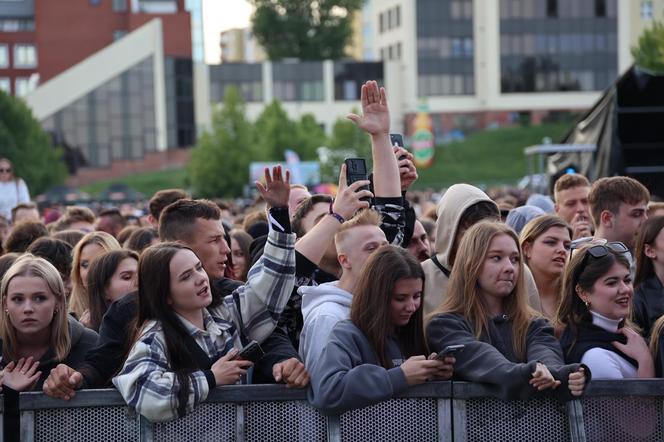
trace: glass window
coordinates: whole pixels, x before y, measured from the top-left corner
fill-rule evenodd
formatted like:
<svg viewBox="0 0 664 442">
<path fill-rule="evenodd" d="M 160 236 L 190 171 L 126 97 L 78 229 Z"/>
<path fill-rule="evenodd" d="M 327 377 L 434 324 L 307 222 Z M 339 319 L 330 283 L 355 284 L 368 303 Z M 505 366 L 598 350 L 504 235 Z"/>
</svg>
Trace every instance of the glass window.
<svg viewBox="0 0 664 442">
<path fill-rule="evenodd" d="M 640 12 L 641 10 L 641 18 L 644 19 L 648 20 L 653 18 L 653 2 L 650 0 L 642 0 L 641 3 Z"/>
<path fill-rule="evenodd" d="M 379 16 L 379 32 L 382 33 L 384 32 L 385 28 L 385 20 L 384 13 L 380 13 Z"/>
<path fill-rule="evenodd" d="M 595 16 L 600 17 L 605 17 L 606 15 L 606 1 L 604 0 L 595 0 Z"/>
<path fill-rule="evenodd" d="M 558 15 L 558 1 L 556 0 L 547 0 L 547 8 L 546 13 L 547 11 L 547 17 L 557 17 Z"/>
<path fill-rule="evenodd" d="M 11 94 L 11 82 L 9 78 L 5 77 L 0 77 L 0 90 L 3 91 L 8 94 Z"/>
<path fill-rule="evenodd" d="M 37 67 L 37 54 L 36 47 L 31 44 L 16 44 L 14 47 L 14 68 L 33 68 Z"/>
<path fill-rule="evenodd" d="M 15 80 L 15 95 L 19 97 L 23 97 L 32 91 L 35 87 L 35 82 L 31 81 L 29 77 L 17 77 Z"/>
<path fill-rule="evenodd" d="M 9 49 L 7 44 L 0 44 L 0 68 L 7 68 L 9 65 Z"/>
<path fill-rule="evenodd" d="M 401 10 L 400 5 L 397 5 L 396 10 L 396 27 L 399 27 L 401 24 Z"/>
<path fill-rule="evenodd" d="M 127 36 L 127 31 L 125 30 L 117 30 L 113 32 L 113 40 L 116 41 L 125 36 L 126 34 Z"/>
<path fill-rule="evenodd" d="M 126 12 L 128 8 L 127 0 L 113 0 L 112 7 L 114 12 Z"/>
</svg>

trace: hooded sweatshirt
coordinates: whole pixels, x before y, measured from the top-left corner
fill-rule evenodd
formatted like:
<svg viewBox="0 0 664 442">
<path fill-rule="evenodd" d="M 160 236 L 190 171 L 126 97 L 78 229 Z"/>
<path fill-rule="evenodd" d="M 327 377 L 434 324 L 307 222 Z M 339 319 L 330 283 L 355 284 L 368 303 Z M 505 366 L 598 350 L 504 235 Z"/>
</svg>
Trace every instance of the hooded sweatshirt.
<svg viewBox="0 0 664 442">
<path fill-rule="evenodd" d="M 436 263 L 433 258 L 421 263 L 425 274 L 425 280 L 424 315 L 429 314 L 438 306 L 446 294 L 450 271 L 452 267 L 449 261 L 450 255 L 461 217 L 468 207 L 480 202 L 485 201 L 495 204 L 483 191 L 471 185 L 465 184 L 455 184 L 448 189 L 440 200 L 437 209 L 435 252 Z"/>
<path fill-rule="evenodd" d="M 450 255 L 463 213 L 471 206 L 480 202 L 485 201 L 495 204 L 483 191 L 471 185 L 465 184 L 455 184 L 446 191 L 438 204 L 437 211 L 435 250 L 434 257 L 423 262 L 422 267 L 425 273 L 424 302 L 424 314 L 428 315 L 436 309 L 447 293 L 449 277 L 452 267 L 450 263 Z M 529 305 L 538 312 L 543 311 L 535 281 L 528 267 L 524 265 L 524 280 L 528 294 Z"/>
<path fill-rule="evenodd" d="M 328 341 L 329 335 L 337 322 L 349 319 L 352 300 L 352 294 L 338 287 L 338 280 L 316 286 L 303 286 L 299 288 L 299 292 L 302 296 L 302 312 L 304 320 L 304 325 L 300 337 L 299 352 L 303 359 L 306 367 L 310 370 L 314 362 L 319 360 L 321 354 Z"/>
</svg>

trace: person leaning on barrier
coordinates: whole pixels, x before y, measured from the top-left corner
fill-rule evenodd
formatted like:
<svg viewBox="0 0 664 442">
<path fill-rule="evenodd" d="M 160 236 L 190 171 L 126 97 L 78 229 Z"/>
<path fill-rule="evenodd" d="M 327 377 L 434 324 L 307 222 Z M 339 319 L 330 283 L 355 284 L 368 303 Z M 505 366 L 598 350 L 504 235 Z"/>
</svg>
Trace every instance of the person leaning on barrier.
<svg viewBox="0 0 664 442">
<path fill-rule="evenodd" d="M 168 206 L 160 216 L 160 234 L 165 241 L 175 241 L 190 247 L 201 259 L 204 269 L 210 278 L 214 304 L 220 304 L 224 298 L 238 291 L 254 297 L 292 289 L 291 274 L 276 274 L 270 265 L 281 260 L 285 252 L 283 248 L 275 246 L 283 243 L 284 234 L 279 229 L 291 230 L 287 210 L 276 207 L 269 210 L 274 221 L 271 227 L 269 253 L 252 267 L 248 283 L 244 284 L 223 277 L 229 248 L 225 240 L 218 207 L 210 201 L 183 199 Z M 75 395 L 75 390 L 82 388 L 104 388 L 113 376 L 122 367 L 131 337 L 127 326 L 137 314 L 137 293 L 132 293 L 111 304 L 101 323 L 99 343 L 86 357 L 85 363 L 78 372 L 63 364 L 51 373 L 43 390 L 49 396 L 67 400 Z M 293 387 L 305 387 L 308 382 L 308 375 L 296 351 L 283 331 L 277 328 L 262 345 L 266 354 L 256 367 L 263 377 L 272 377 Z"/>
<path fill-rule="evenodd" d="M 635 288 L 632 309 L 632 316 L 635 322 L 643 331 L 643 337 L 649 338 L 652 326 L 657 319 L 664 314 L 664 216 L 657 216 L 648 219 L 642 228 L 636 243 L 635 257 L 636 261 L 636 273 L 634 283 Z"/>
<path fill-rule="evenodd" d="M 528 305 L 524 281 L 523 260 L 516 235 L 512 229 L 502 223 L 483 221 L 468 229 L 461 242 L 450 278 L 447 296 L 431 316 L 426 327 L 427 340 L 431 350 L 438 352 L 451 345 L 464 345 L 465 349 L 455 354 L 455 379 L 485 383 L 502 400 L 528 399 L 548 390 L 555 390 L 558 398 L 565 399 L 581 395 L 590 376 L 589 370 L 578 363 L 565 365 L 561 348 L 548 322 L 536 314 Z"/>
<path fill-rule="evenodd" d="M 375 251 L 369 258 L 355 289 L 351 309 L 350 320 L 338 322 L 331 333 L 317 363 L 311 369 L 311 389 L 308 396 L 312 404 L 326 413 L 338 414 L 352 409 L 364 407 L 390 398 L 405 391 L 409 386 L 421 384 L 429 380 L 448 380 L 452 375 L 454 358 L 437 359 L 435 353 L 430 355 L 424 338 L 422 305 L 424 273 L 419 263 L 406 249 L 390 245 L 384 245 Z"/>
<path fill-rule="evenodd" d="M 567 267 L 564 278 L 562 299 L 557 315 L 557 326 L 564 331 L 560 339 L 566 360 L 571 363 L 581 362 L 591 368 L 594 377 L 600 379 L 649 378 L 654 376 L 653 360 L 646 342 L 629 318 L 631 308 L 633 292 L 627 246 L 619 242 L 609 242 L 604 244 L 590 243 L 575 251 Z"/>
</svg>

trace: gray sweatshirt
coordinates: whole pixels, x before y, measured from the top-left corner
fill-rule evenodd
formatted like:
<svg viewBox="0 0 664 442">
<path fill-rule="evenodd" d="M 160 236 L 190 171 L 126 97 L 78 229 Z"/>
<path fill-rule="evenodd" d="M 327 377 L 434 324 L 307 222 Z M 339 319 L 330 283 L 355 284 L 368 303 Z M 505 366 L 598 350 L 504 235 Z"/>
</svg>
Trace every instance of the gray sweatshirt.
<svg viewBox="0 0 664 442">
<path fill-rule="evenodd" d="M 349 410 L 368 406 L 390 398 L 404 391 L 408 388 L 403 370 L 399 367 L 403 361 L 404 357 L 396 341 L 390 339 L 387 344 L 387 358 L 391 360 L 395 367 L 388 370 L 379 365 L 374 349 L 362 332 L 351 321 L 347 320 L 338 323 L 331 332 L 328 342 L 321 354 L 319 363 L 315 364 L 310 374 L 311 380 L 308 395 L 311 404 L 326 414 L 339 414 Z"/>
<path fill-rule="evenodd" d="M 538 318 L 531 321 L 526 337 L 526 362 L 518 362 L 512 342 L 512 321 L 506 318 L 498 317 L 489 322 L 489 336 L 475 337 L 473 329 L 470 324 L 462 315 L 451 313 L 436 315 L 431 319 L 426 328 L 426 335 L 431 351 L 439 352 L 449 345 L 463 344 L 466 348 L 455 354 L 454 379 L 459 380 L 486 383 L 496 396 L 504 400 L 527 399 L 544 394 L 552 394 L 546 391 L 539 392 L 529 384 L 537 362 L 544 363 L 555 379 L 561 381 L 561 385 L 554 391 L 554 395 L 562 400 L 572 399 L 567 386 L 569 374 L 579 368 L 580 364 L 565 365 L 561 347 L 553 333 L 553 329 L 545 319 Z M 590 370 L 586 368 L 586 386 L 590 378 Z"/>
</svg>

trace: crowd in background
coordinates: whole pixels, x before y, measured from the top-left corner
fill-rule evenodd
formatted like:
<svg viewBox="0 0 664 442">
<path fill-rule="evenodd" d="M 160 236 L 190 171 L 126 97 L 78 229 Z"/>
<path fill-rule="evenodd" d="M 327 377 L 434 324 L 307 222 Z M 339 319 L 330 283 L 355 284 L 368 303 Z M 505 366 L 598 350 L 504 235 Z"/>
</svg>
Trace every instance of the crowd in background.
<svg viewBox="0 0 664 442">
<path fill-rule="evenodd" d="M 410 152 L 390 143 L 387 97 L 374 81 L 362 86 L 362 114 L 348 117 L 372 138 L 372 179 L 348 183 L 346 165 L 341 165 L 337 195 L 311 194 L 305 186 L 290 184 L 288 171 L 275 166 L 256 184 L 259 196 L 254 202 L 193 200 L 183 189 L 161 189 L 146 204 L 94 210 L 77 205 L 43 211 L 15 195 L 0 227 L 2 382 L 6 411 L 21 391 L 42 390 L 48 395 L 68 401 L 84 388 L 116 387 L 130 406 L 154 422 L 174 419 L 192 411 L 216 387 L 229 384 L 283 383 L 293 388 L 307 388 L 310 403 L 327 413 L 339 413 L 388 399 L 414 385 L 429 381 L 453 379 L 485 383 L 501 399 L 526 399 L 549 394 L 563 401 L 581 395 L 591 379 L 653 378 L 662 376 L 664 309 L 664 206 L 640 183 L 629 177 L 609 177 L 590 182 L 578 173 L 559 177 L 551 196 L 510 188 L 483 189 L 458 183 L 440 192 L 410 190 L 418 175 Z M 0 172 L 12 165 L 8 160 L 0 160 Z"/>
</svg>

